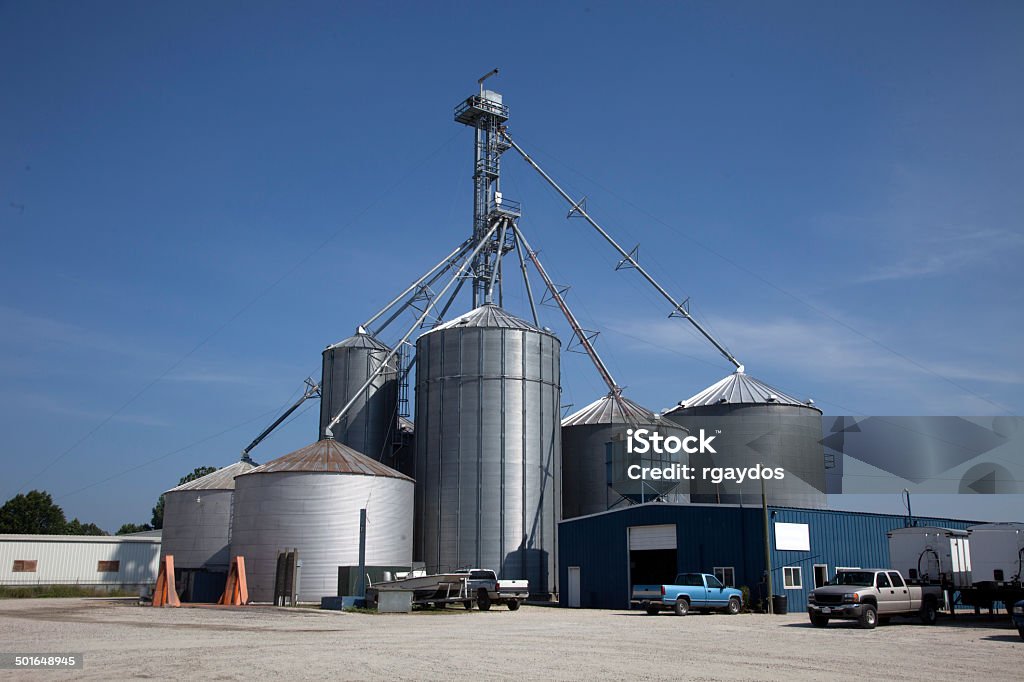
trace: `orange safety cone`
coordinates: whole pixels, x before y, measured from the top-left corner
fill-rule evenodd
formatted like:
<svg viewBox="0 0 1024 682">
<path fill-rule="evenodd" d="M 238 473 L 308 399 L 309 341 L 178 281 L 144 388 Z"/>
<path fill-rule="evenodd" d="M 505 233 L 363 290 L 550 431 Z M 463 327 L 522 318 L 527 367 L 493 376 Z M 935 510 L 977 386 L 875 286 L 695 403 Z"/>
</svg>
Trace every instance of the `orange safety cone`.
<svg viewBox="0 0 1024 682">
<path fill-rule="evenodd" d="M 173 557 L 172 555 L 166 555 L 160 563 L 158 577 L 153 597 L 153 607 L 160 607 L 167 606 L 176 607 L 180 607 L 180 600 L 176 592 Z"/>
<path fill-rule="evenodd" d="M 249 601 L 245 568 L 244 557 L 236 556 L 229 567 L 229 572 L 224 593 L 217 602 L 221 605 L 245 605 Z"/>
</svg>

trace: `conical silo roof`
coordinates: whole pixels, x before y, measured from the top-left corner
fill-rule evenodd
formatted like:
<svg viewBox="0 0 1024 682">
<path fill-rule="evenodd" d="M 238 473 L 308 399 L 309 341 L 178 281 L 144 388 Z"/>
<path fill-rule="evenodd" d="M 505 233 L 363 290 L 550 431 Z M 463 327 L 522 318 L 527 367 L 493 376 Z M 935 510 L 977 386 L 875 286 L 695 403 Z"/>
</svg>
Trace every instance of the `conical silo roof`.
<svg viewBox="0 0 1024 682">
<path fill-rule="evenodd" d="M 233 490 L 235 486 L 234 477 L 246 473 L 258 466 L 250 461 L 242 460 L 171 489 L 165 492 L 175 492 L 193 490 Z"/>
<path fill-rule="evenodd" d="M 617 402 L 609 393 L 562 420 L 561 427 L 602 424 L 651 423 L 655 421 L 655 415 L 645 408 L 626 398 L 620 396 Z M 619 400 L 627 410 L 626 416 L 623 411 L 619 404 Z"/>
<path fill-rule="evenodd" d="M 359 331 L 354 335 L 338 342 L 327 347 L 327 350 L 342 348 L 362 348 L 387 351 L 392 350 L 372 335 L 363 331 Z"/>
<path fill-rule="evenodd" d="M 528 322 L 511 314 L 494 304 L 485 304 L 449 321 L 441 324 L 430 331 L 466 327 L 509 328 L 536 331 L 544 333 L 551 333 L 540 329 Z"/>
<path fill-rule="evenodd" d="M 389 477 L 412 481 L 409 477 L 360 453 L 354 449 L 330 438 L 320 440 L 248 471 L 246 475 L 287 472 L 344 474 Z"/>
<path fill-rule="evenodd" d="M 812 401 L 802 401 L 775 388 L 741 371 L 737 371 L 684 401 L 667 413 L 698 407 L 717 405 L 756 405 L 760 404 L 785 405 L 814 408 Z"/>
</svg>

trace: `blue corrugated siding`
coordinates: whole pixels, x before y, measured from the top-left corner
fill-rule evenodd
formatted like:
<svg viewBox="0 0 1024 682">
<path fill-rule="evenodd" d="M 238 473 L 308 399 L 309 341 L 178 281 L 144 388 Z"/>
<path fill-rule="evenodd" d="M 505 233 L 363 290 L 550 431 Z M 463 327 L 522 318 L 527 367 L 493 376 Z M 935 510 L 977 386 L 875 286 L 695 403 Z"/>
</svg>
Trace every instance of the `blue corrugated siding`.
<svg viewBox="0 0 1024 682">
<path fill-rule="evenodd" d="M 826 510 L 814 510 L 783 508 L 771 508 L 773 522 L 808 524 L 810 552 L 775 550 L 774 523 L 769 524 L 772 552 L 772 584 L 774 594 L 786 594 L 789 611 L 806 610 L 807 598 L 813 587 L 813 564 L 826 564 L 831 579 L 837 567 L 889 568 L 888 531 L 905 526 L 906 518 L 902 516 Z M 976 522 L 948 519 L 914 517 L 917 525 L 964 529 Z M 784 589 L 783 567 L 800 566 L 803 586 L 799 589 Z"/>
<path fill-rule="evenodd" d="M 580 566 L 580 601 L 583 608 L 628 608 L 630 595 L 627 529 L 631 526 L 673 524 L 677 526 L 677 570 L 709 572 L 716 566 L 735 567 L 736 586 L 749 586 L 754 599 L 763 591 L 762 581 L 764 569 L 763 516 L 760 508 L 707 505 L 680 505 L 649 504 L 629 507 L 613 512 L 562 522 L 559 526 L 559 578 L 561 604 L 566 606 L 568 597 L 568 566 Z M 805 610 L 808 592 L 813 588 L 813 564 L 827 564 L 831 578 L 836 566 L 886 567 L 889 561 L 887 531 L 905 526 L 905 518 L 901 516 L 825 510 L 810 510 L 772 507 L 772 522 L 803 523 L 809 526 L 810 552 L 774 550 L 774 525 L 770 523 L 773 592 L 787 595 L 790 611 Z M 801 566 L 803 588 L 783 590 L 783 570 L 785 566 Z M 919 518 L 917 524 L 962 529 L 975 522 L 949 519 Z"/>
<path fill-rule="evenodd" d="M 629 581 L 628 527 L 674 523 L 677 528 L 677 570 L 710 572 L 714 566 L 734 566 L 737 585 L 747 585 L 755 589 L 764 572 L 761 517 L 759 509 L 707 506 L 678 506 L 658 504 L 633 506 L 616 512 L 562 522 L 559 528 L 560 594 L 563 606 L 567 604 L 568 566 L 580 566 L 581 606 L 585 608 L 628 608 L 631 588 Z"/>
</svg>

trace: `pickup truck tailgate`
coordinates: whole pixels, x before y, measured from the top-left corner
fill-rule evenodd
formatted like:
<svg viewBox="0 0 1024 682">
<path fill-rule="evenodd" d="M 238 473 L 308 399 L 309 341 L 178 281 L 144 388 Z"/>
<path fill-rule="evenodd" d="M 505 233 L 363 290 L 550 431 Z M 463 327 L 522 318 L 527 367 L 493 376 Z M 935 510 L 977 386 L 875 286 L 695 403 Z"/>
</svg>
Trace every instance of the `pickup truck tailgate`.
<svg viewBox="0 0 1024 682">
<path fill-rule="evenodd" d="M 634 586 L 632 594 L 632 599 L 636 601 L 651 600 L 656 601 L 660 601 L 662 597 L 662 586 L 660 585 L 638 585 Z"/>
<path fill-rule="evenodd" d="M 528 593 L 529 589 L 529 580 L 497 580 L 496 591 L 502 594 L 513 593 Z"/>
</svg>

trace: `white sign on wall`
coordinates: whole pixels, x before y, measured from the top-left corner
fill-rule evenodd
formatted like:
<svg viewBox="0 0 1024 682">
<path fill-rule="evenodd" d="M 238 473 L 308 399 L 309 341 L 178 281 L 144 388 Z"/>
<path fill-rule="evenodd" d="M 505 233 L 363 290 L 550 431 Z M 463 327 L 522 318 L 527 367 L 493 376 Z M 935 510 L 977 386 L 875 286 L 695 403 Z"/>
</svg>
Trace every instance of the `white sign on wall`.
<svg viewBox="0 0 1024 682">
<path fill-rule="evenodd" d="M 775 550 L 810 551 L 809 532 L 809 528 L 808 524 L 800 524 L 776 522 L 774 525 L 775 533 Z"/>
</svg>

